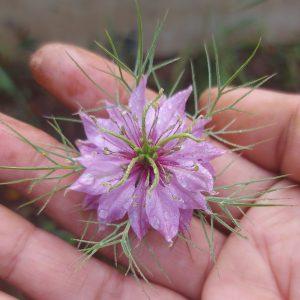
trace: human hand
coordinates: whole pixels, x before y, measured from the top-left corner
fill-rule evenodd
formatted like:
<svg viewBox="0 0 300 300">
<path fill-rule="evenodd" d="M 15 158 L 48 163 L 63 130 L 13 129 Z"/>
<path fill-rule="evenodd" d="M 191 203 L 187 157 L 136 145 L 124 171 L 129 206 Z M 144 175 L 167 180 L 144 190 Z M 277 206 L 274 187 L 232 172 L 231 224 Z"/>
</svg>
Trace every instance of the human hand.
<svg viewBox="0 0 300 300">
<path fill-rule="evenodd" d="M 80 256 L 78 251 L 59 239 L 37 228 L 1 205 L 0 210 L 0 278 L 17 287 L 30 297 L 36 299 L 139 299 L 146 298 L 143 287 L 152 299 L 274 299 L 299 298 L 300 293 L 297 288 L 298 270 L 300 255 L 296 255 L 300 242 L 300 208 L 287 206 L 262 208 L 254 207 L 248 210 L 244 216 L 238 211 L 233 211 L 235 217 L 240 218 L 248 239 L 243 239 L 233 234 L 229 235 L 216 229 L 214 233 L 217 259 L 215 264 L 211 264 L 209 251 L 200 251 L 179 239 L 171 249 L 167 246 L 161 237 L 154 232 L 148 234 L 147 239 L 156 254 L 165 273 L 169 276 L 170 281 L 142 245 L 135 250 L 139 262 L 152 272 L 147 276 L 153 284 L 152 288 L 145 283 L 137 284 L 132 277 L 125 277 L 109 266 L 95 258 L 88 261 L 78 270 L 75 268 Z M 218 185 L 227 185 L 238 182 L 269 177 L 279 173 L 291 174 L 288 180 L 280 181 L 266 181 L 255 184 L 255 191 L 265 191 L 273 185 L 277 189 L 269 196 L 276 199 L 280 198 L 286 204 L 296 204 L 300 196 L 299 187 L 284 189 L 277 188 L 292 185 L 289 180 L 300 181 L 300 159 L 299 155 L 300 137 L 300 96 L 257 90 L 240 103 L 240 109 L 255 113 L 255 115 L 234 112 L 225 112 L 216 116 L 213 121 L 216 128 L 221 128 L 233 119 L 237 118 L 231 129 L 241 129 L 274 123 L 276 124 L 256 131 L 240 135 L 233 134 L 226 137 L 232 141 L 241 144 L 251 144 L 271 137 L 273 139 L 259 145 L 241 157 L 230 152 L 214 161 L 214 165 L 217 171 L 221 171 L 231 160 L 235 161 L 217 181 Z M 87 71 L 92 78 L 111 93 L 118 89 L 124 102 L 125 94 L 114 78 L 98 70 L 109 70 L 114 67 L 104 59 L 81 49 L 65 45 L 53 44 L 42 47 L 32 58 L 31 67 L 35 78 L 43 86 L 71 109 L 77 109 L 78 102 L 86 109 L 98 106 L 98 100 L 105 97 L 82 73 L 66 54 L 66 50 Z M 45 165 L 45 159 L 1 125 L 0 132 L 2 143 L 0 147 L 0 165 L 22 166 Z M 59 223 L 76 235 L 81 235 L 84 226 L 78 221 L 83 218 L 77 208 L 82 199 L 80 194 L 70 192 L 64 197 L 62 192 L 58 192 L 52 199 L 47 207 L 46 212 Z M 55 140 L 39 130 L 3 115 L 0 117 L 10 124 L 34 143 L 60 145 Z M 198 220 L 193 220 L 190 230 L 191 238 L 194 244 L 200 248 L 205 248 L 207 243 Z M 37 171 L 9 171 L 0 170 L 0 180 L 5 181 L 28 177 L 38 177 Z M 223 97 L 219 105 L 225 106 L 234 101 L 244 91 L 238 90 Z M 37 186 L 29 196 L 33 197 L 52 189 L 51 183 L 46 182 Z M 26 195 L 28 186 L 23 184 L 16 187 Z M 207 102 L 207 95 L 203 94 L 200 104 Z M 104 254 L 111 258 L 114 253 L 106 250 Z"/>
</svg>

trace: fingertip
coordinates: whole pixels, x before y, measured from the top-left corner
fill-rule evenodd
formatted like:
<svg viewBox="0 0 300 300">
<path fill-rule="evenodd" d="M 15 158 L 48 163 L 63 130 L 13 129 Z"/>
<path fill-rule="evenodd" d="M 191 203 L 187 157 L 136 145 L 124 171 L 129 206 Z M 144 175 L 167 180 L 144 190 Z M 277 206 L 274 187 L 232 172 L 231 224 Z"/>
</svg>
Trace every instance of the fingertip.
<svg viewBox="0 0 300 300">
<path fill-rule="evenodd" d="M 34 52 L 31 56 L 29 63 L 30 67 L 32 71 L 39 71 L 47 59 L 53 55 L 57 54 L 57 52 L 62 52 L 62 51 L 66 46 L 66 45 L 58 43 L 49 43 L 51 44 L 46 44 L 42 46 Z"/>
<path fill-rule="evenodd" d="M 50 93 L 56 97 L 64 102 L 68 106 L 73 105 L 66 101 L 69 93 L 74 89 L 75 85 L 73 83 L 72 86 L 74 88 L 70 88 L 71 81 L 65 81 L 65 77 L 70 78 L 74 72 L 73 67 L 70 63 L 66 58 L 67 57 L 66 53 L 71 51 L 73 47 L 69 45 L 57 43 L 53 43 L 49 44 L 46 44 L 41 47 L 35 52 L 32 55 L 30 59 L 29 64 L 32 74 L 37 83 L 43 87 Z M 74 49 L 72 53 L 74 56 Z"/>
<path fill-rule="evenodd" d="M 207 104 L 208 100 L 211 99 L 215 99 L 217 94 L 217 88 L 215 87 L 211 87 L 213 88 L 208 88 L 204 90 L 201 94 L 199 98 L 200 105 Z"/>
<path fill-rule="evenodd" d="M 32 54 L 29 63 L 30 68 L 34 78 L 42 85 L 46 85 L 46 79 L 50 80 L 55 70 L 57 73 L 66 62 L 66 52 L 71 50 L 75 47 L 70 45 L 57 43 L 49 43 L 51 44 L 46 44 L 42 46 Z"/>
<path fill-rule="evenodd" d="M 72 109 L 78 109 L 78 102 L 86 109 L 95 107 L 100 100 L 107 99 L 107 95 L 102 91 L 106 90 L 109 95 L 115 88 L 115 83 L 114 78 L 98 70 L 101 69 L 107 70 L 112 67 L 112 63 L 101 57 L 93 53 L 75 46 L 61 43 L 51 43 L 45 45 L 40 48 L 32 55 L 29 63 L 33 76 L 37 82 L 53 95 L 60 100 L 67 106 Z M 102 90 L 97 87 L 97 83 L 103 87 Z"/>
</svg>

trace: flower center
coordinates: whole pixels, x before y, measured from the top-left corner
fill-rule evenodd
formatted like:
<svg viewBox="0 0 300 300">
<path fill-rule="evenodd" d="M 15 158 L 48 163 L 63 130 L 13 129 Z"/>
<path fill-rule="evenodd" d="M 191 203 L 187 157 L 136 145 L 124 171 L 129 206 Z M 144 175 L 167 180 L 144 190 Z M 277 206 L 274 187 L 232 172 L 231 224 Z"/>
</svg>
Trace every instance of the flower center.
<svg viewBox="0 0 300 300">
<path fill-rule="evenodd" d="M 139 158 L 139 161 L 147 165 L 149 165 L 149 158 L 155 161 L 157 158 L 158 157 L 157 152 L 157 147 L 150 146 L 148 143 L 145 143 L 142 148 L 137 149 L 136 151 Z"/>
</svg>

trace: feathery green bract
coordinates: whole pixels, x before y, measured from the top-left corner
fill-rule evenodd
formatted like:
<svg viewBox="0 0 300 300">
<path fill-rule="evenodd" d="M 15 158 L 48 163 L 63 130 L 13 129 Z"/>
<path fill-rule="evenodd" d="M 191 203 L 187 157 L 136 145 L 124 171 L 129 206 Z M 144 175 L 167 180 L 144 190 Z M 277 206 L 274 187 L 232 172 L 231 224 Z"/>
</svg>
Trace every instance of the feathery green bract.
<svg viewBox="0 0 300 300">
<path fill-rule="evenodd" d="M 170 91 L 168 96 L 171 97 L 174 93 L 178 86 L 180 82 L 180 81 L 182 78 L 185 71 L 186 70 L 182 70 L 179 74 L 178 77 L 174 83 L 171 87 Z"/>
</svg>

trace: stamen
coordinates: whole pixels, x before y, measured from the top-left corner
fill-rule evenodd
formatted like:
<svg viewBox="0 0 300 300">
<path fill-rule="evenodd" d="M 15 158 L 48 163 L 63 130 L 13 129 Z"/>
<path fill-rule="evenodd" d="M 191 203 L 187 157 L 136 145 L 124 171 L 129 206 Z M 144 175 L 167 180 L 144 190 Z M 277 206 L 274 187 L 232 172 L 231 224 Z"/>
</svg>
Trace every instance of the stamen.
<svg viewBox="0 0 300 300">
<path fill-rule="evenodd" d="M 157 139 L 158 142 L 164 135 L 170 131 L 174 130 L 176 127 L 177 125 L 177 128 L 175 132 L 175 134 L 180 127 L 182 123 L 181 119 L 179 118 L 178 118 L 175 124 L 174 124 L 170 126 L 164 131 L 161 134 Z"/>
<path fill-rule="evenodd" d="M 153 170 L 154 174 L 154 179 L 148 191 L 148 193 L 150 193 L 155 189 L 159 182 L 160 177 L 159 174 L 159 170 L 154 160 L 151 158 L 147 156 L 147 159 Z"/>
<path fill-rule="evenodd" d="M 140 158 L 138 156 L 134 158 L 130 161 L 130 162 L 122 178 L 119 182 L 112 186 L 111 187 L 109 190 L 110 191 L 119 187 L 124 184 L 130 175 L 131 172 L 133 168 Z"/>
<path fill-rule="evenodd" d="M 157 108 L 156 110 L 155 108 L 155 113 L 154 120 L 149 131 L 148 136 L 151 136 L 152 132 L 156 126 L 156 125 L 158 121 L 159 108 Z"/>
<path fill-rule="evenodd" d="M 121 135 L 125 135 L 124 136 L 127 134 L 124 126 L 123 125 L 120 127 L 120 131 Z"/>
<path fill-rule="evenodd" d="M 106 147 L 104 147 L 103 153 L 104 155 L 108 155 L 112 154 L 112 151 L 110 150 Z"/>
<path fill-rule="evenodd" d="M 128 119 L 129 119 L 132 125 L 132 127 L 135 132 L 131 132 L 131 134 L 132 138 L 137 145 L 139 144 L 139 142 L 137 138 L 139 136 L 139 132 L 137 130 L 137 124 L 134 124 L 133 119 L 134 118 L 129 117 L 128 116 L 128 113 L 127 116 L 128 118 L 124 118 L 126 117 L 122 114 L 121 115 L 121 116 L 125 123 L 127 127 L 127 128 L 131 128 L 130 127 L 127 121 L 127 120 Z M 130 139 L 130 137 L 129 137 L 127 132 L 125 131 L 126 136 Z"/>
<path fill-rule="evenodd" d="M 192 134 L 188 133 L 179 133 L 181 134 L 176 134 L 168 137 L 164 139 L 163 139 L 157 143 L 156 147 L 161 147 L 165 145 L 169 142 L 176 139 L 190 139 L 198 143 L 204 141 L 204 139 L 200 139 L 193 136 Z"/>
<path fill-rule="evenodd" d="M 159 165 L 159 169 L 162 171 L 163 175 L 162 177 L 161 177 L 163 181 L 165 184 L 169 184 L 171 181 L 172 177 L 172 173 L 164 168 L 162 165 Z"/>
<path fill-rule="evenodd" d="M 193 167 L 193 170 L 196 172 L 200 171 L 199 170 L 199 165 L 195 163 Z"/>
<path fill-rule="evenodd" d="M 155 105 L 155 104 L 163 94 L 164 89 L 160 89 L 160 90 L 156 98 L 146 105 L 146 106 L 143 112 L 142 117 L 142 132 L 143 142 L 145 143 L 147 139 L 146 126 L 146 117 L 149 110 L 151 106 Z"/>
<path fill-rule="evenodd" d="M 100 128 L 100 130 L 104 133 L 106 133 L 117 138 L 121 140 L 127 144 L 135 151 L 139 148 L 131 141 L 124 136 L 116 133 L 112 131 L 108 130 L 104 128 Z"/>
</svg>

